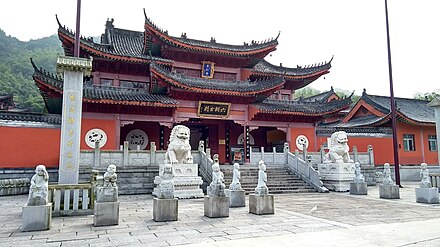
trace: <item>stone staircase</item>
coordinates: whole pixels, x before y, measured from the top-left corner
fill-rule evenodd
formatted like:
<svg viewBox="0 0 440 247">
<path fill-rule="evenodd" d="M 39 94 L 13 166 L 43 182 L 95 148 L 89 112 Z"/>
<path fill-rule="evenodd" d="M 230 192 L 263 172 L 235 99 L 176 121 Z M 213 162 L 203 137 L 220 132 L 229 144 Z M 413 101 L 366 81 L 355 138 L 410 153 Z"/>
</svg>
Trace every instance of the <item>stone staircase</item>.
<svg viewBox="0 0 440 247">
<path fill-rule="evenodd" d="M 283 165 L 267 165 L 266 171 L 268 179 L 267 185 L 269 189 L 269 194 L 294 193 L 300 193 L 314 192 L 318 191 L 302 180 L 299 175 L 294 174 Z M 256 186 L 258 182 L 258 166 L 252 165 L 241 165 L 240 167 L 241 177 L 240 181 L 243 189 L 245 190 L 247 194 L 253 193 Z M 228 188 L 232 180 L 233 165 L 221 165 L 220 168 L 224 175 L 226 188 Z"/>
</svg>

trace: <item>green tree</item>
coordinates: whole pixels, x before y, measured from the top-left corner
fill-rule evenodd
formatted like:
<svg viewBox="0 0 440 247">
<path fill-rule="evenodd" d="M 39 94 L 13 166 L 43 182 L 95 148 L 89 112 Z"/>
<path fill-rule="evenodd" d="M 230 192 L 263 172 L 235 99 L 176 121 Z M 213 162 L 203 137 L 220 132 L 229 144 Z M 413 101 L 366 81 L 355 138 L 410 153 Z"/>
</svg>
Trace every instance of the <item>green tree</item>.
<svg viewBox="0 0 440 247">
<path fill-rule="evenodd" d="M 433 100 L 435 96 L 439 96 L 440 94 L 440 89 L 438 89 L 432 92 L 428 92 L 424 93 L 417 92 L 414 96 L 415 99 L 419 99 L 432 101 Z"/>
<path fill-rule="evenodd" d="M 0 95 L 9 94 L 14 94 L 14 101 L 18 107 L 28 109 L 34 112 L 43 112 L 45 108 L 43 100 L 32 78 L 33 69 L 29 59 L 32 57 L 37 65 L 44 68 L 49 71 L 55 71 L 56 65 L 56 58 L 63 53 L 61 45 L 56 35 L 26 42 L 23 42 L 11 36 L 7 36 L 5 32 L 0 29 L 0 55 L 2 59 L 0 59 Z"/>
</svg>

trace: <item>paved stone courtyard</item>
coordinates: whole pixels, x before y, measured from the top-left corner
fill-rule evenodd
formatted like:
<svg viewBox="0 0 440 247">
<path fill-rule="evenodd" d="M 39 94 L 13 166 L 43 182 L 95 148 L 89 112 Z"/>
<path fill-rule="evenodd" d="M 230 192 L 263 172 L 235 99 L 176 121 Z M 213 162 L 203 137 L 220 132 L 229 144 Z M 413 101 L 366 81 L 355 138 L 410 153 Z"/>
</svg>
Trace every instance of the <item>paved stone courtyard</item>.
<svg viewBox="0 0 440 247">
<path fill-rule="evenodd" d="M 27 195 L 0 197 L 0 246 L 167 246 L 186 245 L 211 246 L 357 246 L 361 243 L 365 246 L 440 246 L 440 234 L 438 228 L 440 221 L 440 205 L 415 204 L 414 190 L 415 184 L 404 185 L 401 191 L 401 199 L 395 200 L 378 199 L 378 187 L 369 187 L 369 196 L 356 196 L 345 193 L 316 193 L 275 195 L 275 214 L 260 216 L 248 213 L 248 208 L 230 208 L 230 217 L 212 219 L 203 216 L 203 199 L 179 200 L 179 222 L 153 222 L 152 217 L 153 202 L 151 195 L 120 196 L 120 220 L 118 226 L 93 227 L 93 216 L 57 217 L 52 219 L 51 230 L 38 232 L 21 232 L 21 207 L 26 203 Z"/>
</svg>

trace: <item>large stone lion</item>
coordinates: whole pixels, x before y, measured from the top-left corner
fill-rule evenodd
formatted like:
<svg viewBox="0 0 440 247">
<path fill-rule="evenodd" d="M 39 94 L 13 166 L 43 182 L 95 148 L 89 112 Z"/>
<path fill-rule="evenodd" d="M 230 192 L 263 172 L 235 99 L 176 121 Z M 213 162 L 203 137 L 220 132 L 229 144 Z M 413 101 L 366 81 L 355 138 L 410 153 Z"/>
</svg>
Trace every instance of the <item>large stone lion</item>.
<svg viewBox="0 0 440 247">
<path fill-rule="evenodd" d="M 165 155 L 165 164 L 193 164 L 193 158 L 191 154 L 191 147 L 189 143 L 190 135 L 190 130 L 188 127 L 181 125 L 176 125 L 172 130 L 170 136 L 169 143 L 167 151 Z"/>
<path fill-rule="evenodd" d="M 325 155 L 324 162 L 325 163 L 353 163 L 353 160 L 350 159 L 349 152 L 348 140 L 346 132 L 342 131 L 339 131 L 332 134 L 330 140 L 331 140 L 329 152 Z"/>
</svg>

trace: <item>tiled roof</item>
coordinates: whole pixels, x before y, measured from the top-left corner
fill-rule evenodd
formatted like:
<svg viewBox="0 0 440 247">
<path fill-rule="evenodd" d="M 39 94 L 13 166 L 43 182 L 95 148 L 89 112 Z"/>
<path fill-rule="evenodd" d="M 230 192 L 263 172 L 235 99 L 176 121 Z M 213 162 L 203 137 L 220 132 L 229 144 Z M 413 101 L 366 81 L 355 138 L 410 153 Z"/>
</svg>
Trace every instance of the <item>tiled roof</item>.
<svg viewBox="0 0 440 247">
<path fill-rule="evenodd" d="M 351 102 L 350 98 L 340 100 L 336 100 L 329 102 L 312 102 L 292 101 L 282 100 L 266 99 L 260 103 L 254 103 L 253 106 L 257 107 L 260 112 L 271 113 L 291 114 L 298 113 L 305 115 L 312 115 L 310 116 L 322 115 L 335 112 L 345 108 L 349 106 Z"/>
<path fill-rule="evenodd" d="M 242 45 L 234 45 L 218 43 L 214 40 L 208 41 L 204 41 L 192 39 L 187 38 L 186 35 L 182 35 L 182 37 L 175 37 L 168 35 L 168 32 L 161 29 L 150 20 L 147 16 L 144 8 L 145 22 L 145 28 L 158 37 L 164 42 L 173 46 L 185 49 L 206 52 L 219 53 L 227 55 L 244 56 L 252 55 L 257 54 L 261 52 L 269 52 L 274 50 L 278 43 L 277 38 L 278 40 L 279 35 L 275 38 L 269 39 L 265 41 L 259 42 L 252 41 L 250 44 L 245 43 Z"/>
<path fill-rule="evenodd" d="M 31 122 L 36 122 L 52 124 L 59 125 L 61 124 L 61 115 L 52 114 L 32 113 L 15 112 L 5 111 L 0 111 L 0 120 L 14 121 Z"/>
<path fill-rule="evenodd" d="M 165 95 L 157 94 L 152 94 L 142 89 L 138 89 L 115 87 L 103 87 L 94 85 L 92 86 L 84 86 L 83 93 L 84 101 L 104 101 L 109 104 L 112 100 L 114 104 L 143 105 L 150 105 L 156 103 L 160 104 L 162 106 L 177 107 L 177 101 Z M 63 87 L 63 79 L 61 75 L 52 74 L 42 69 L 38 69 L 32 61 L 34 68 L 34 80 L 40 81 L 53 90 L 59 93 L 62 93 Z"/>
<path fill-rule="evenodd" d="M 317 102 L 315 101 L 322 102 L 327 102 L 330 97 L 335 94 L 335 93 L 332 86 L 331 89 L 329 91 L 323 92 L 319 94 L 311 96 L 306 98 L 300 99 L 300 100 L 308 102 Z"/>
<path fill-rule="evenodd" d="M 250 94 L 254 95 L 281 87 L 284 83 L 284 79 L 277 77 L 262 81 L 255 81 L 251 82 L 247 81 L 231 81 L 190 77 L 178 73 L 172 72 L 161 66 L 154 63 L 151 63 L 150 67 L 153 73 L 157 74 L 168 82 L 174 86 L 194 91 L 208 91 L 212 93 L 231 94 L 237 94 L 241 95 Z"/>
<path fill-rule="evenodd" d="M 299 66 L 296 68 L 291 68 L 279 66 L 276 66 L 270 63 L 263 59 L 253 67 L 253 73 L 259 73 L 275 75 L 280 75 L 290 77 L 297 77 L 301 78 L 307 76 L 313 75 L 322 72 L 328 71 L 331 67 L 331 59 L 329 62 L 325 62 L 320 64 L 307 66 L 302 66 L 304 67 Z"/>
<path fill-rule="evenodd" d="M 81 47 L 91 53 L 98 56 L 122 60 L 141 62 L 149 62 L 153 57 L 157 63 L 161 63 L 172 64 L 172 60 L 165 59 L 148 55 L 143 53 L 144 37 L 144 33 L 136 31 L 114 28 L 112 21 L 107 21 L 105 33 L 101 37 L 101 43 L 95 43 L 92 38 L 81 37 Z M 58 32 L 69 38 L 69 42 L 73 42 L 75 35 L 73 31 L 61 25 L 57 17 L 57 19 L 59 26 Z"/>
<path fill-rule="evenodd" d="M 428 106 L 429 101 L 416 99 L 403 98 L 395 98 L 397 114 L 404 122 L 406 117 L 408 121 L 412 121 L 423 124 L 435 124 L 435 118 L 434 109 Z M 361 99 L 372 106 L 379 111 L 385 114 L 391 113 L 390 97 L 384 96 L 369 95 L 364 92 Z"/>
<path fill-rule="evenodd" d="M 334 128 L 340 127 L 343 128 L 360 127 L 367 126 L 375 126 L 385 120 L 389 120 L 389 115 L 387 115 L 380 117 L 379 117 L 373 114 L 369 115 L 353 118 L 348 121 L 348 122 L 344 123 L 339 121 L 330 123 L 321 123 L 319 126 L 323 127 Z"/>
</svg>

